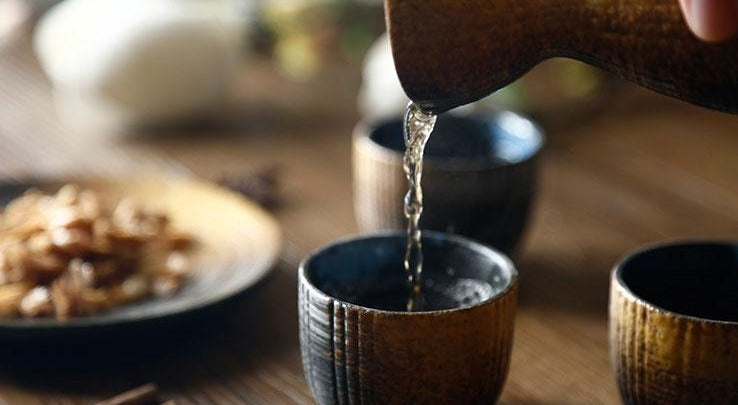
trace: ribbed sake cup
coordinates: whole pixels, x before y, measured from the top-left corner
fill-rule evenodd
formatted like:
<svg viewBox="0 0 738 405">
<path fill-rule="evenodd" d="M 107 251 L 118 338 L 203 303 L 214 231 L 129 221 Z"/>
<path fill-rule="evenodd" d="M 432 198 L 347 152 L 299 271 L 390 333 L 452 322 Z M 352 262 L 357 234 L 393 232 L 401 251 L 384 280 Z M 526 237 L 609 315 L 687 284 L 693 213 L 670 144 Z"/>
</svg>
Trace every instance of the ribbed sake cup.
<svg viewBox="0 0 738 405">
<path fill-rule="evenodd" d="M 458 303 L 447 309 L 433 308 L 424 312 L 405 312 L 407 290 L 402 264 L 406 236 L 401 233 L 387 233 L 343 240 L 318 250 L 301 264 L 299 272 L 299 302 L 300 336 L 304 373 L 318 404 L 439 404 L 493 404 L 499 397 L 507 374 L 512 346 L 517 287 L 517 273 L 509 259 L 493 249 L 464 238 L 436 232 L 423 232 L 424 268 L 424 288 L 427 294 L 440 291 L 455 297 Z"/>
<path fill-rule="evenodd" d="M 509 254 L 513 254 L 526 226 L 536 190 L 538 157 L 544 141 L 542 131 L 531 121 L 510 111 L 477 116 L 440 115 L 425 150 L 422 184 L 424 197 L 424 209 L 420 228 L 458 234 L 478 240 Z M 353 139 L 353 182 L 355 215 L 360 231 L 369 233 L 384 230 L 405 230 L 406 222 L 403 212 L 403 200 L 408 188 L 402 165 L 404 149 L 403 125 L 400 119 L 375 123 L 359 123 L 355 129 Z"/>
<path fill-rule="evenodd" d="M 696 241 L 669 243 L 643 249 L 628 256 L 616 266 L 612 274 L 610 302 L 610 341 L 612 361 L 619 389 L 625 404 L 738 404 L 738 243 Z"/>
</svg>

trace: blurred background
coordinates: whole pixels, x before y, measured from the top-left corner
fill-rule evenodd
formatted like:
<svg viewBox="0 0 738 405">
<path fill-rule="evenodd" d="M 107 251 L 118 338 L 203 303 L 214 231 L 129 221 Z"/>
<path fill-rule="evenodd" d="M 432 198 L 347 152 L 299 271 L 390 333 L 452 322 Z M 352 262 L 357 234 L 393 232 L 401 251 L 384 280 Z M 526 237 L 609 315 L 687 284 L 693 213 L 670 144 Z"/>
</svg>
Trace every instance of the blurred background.
<svg viewBox="0 0 738 405">
<path fill-rule="evenodd" d="M 401 116 L 407 101 L 396 77 L 386 36 L 381 0 L 0 0 L 0 182 L 78 174 L 142 173 L 158 171 L 207 179 L 237 190 L 271 210 L 282 225 L 286 247 L 275 275 L 220 329 L 208 333 L 208 339 L 188 342 L 185 349 L 147 360 L 150 369 L 123 361 L 112 370 L 80 370 L 47 386 L 34 377 L 5 370 L 0 373 L 0 403 L 82 403 L 137 383 L 157 379 L 167 392 L 186 403 L 228 403 L 201 399 L 205 393 L 231 392 L 233 403 L 311 403 L 311 398 L 302 378 L 296 332 L 295 267 L 308 252 L 331 240 L 357 231 L 352 198 L 351 135 L 357 122 L 376 123 Z M 606 321 L 608 277 L 611 266 L 623 253 L 645 243 L 680 237 L 735 238 L 738 233 L 738 119 L 653 94 L 579 62 L 557 59 L 544 62 L 507 88 L 457 113 L 484 115 L 508 109 L 531 117 L 547 134 L 529 225 L 516 257 L 522 284 L 512 369 L 503 398 L 504 403 L 556 404 L 618 403 L 608 362 Z M 117 376 L 117 382 L 93 388 L 79 382 Z M 201 364 L 213 372 L 189 372 Z M 259 327 L 243 329 L 239 325 L 249 323 Z"/>
<path fill-rule="evenodd" d="M 68 1 L 46 14 L 59 1 L 3 0 L 0 31 L 4 48 L 30 41 L 32 53 L 61 103 L 60 118 L 89 125 L 103 123 L 118 131 L 208 122 L 223 125 L 233 121 L 238 114 L 253 107 L 242 104 L 259 97 L 256 108 L 263 108 L 270 98 L 288 97 L 272 90 L 257 96 L 259 79 L 265 75 L 289 88 L 289 102 L 281 104 L 298 105 L 305 115 L 310 115 L 304 108 L 329 111 L 337 106 L 354 107 L 362 118 L 377 119 L 398 116 L 407 102 L 395 75 L 388 43 L 385 36 L 382 2 L 374 0 L 223 0 L 139 1 L 102 3 L 91 1 Z M 614 88 L 612 80 L 595 69 L 573 61 L 558 60 L 548 63 L 523 79 L 472 107 L 476 110 L 507 108 L 553 120 L 569 119 L 573 108 L 581 116 L 583 108 L 596 110 L 601 94 Z"/>
</svg>

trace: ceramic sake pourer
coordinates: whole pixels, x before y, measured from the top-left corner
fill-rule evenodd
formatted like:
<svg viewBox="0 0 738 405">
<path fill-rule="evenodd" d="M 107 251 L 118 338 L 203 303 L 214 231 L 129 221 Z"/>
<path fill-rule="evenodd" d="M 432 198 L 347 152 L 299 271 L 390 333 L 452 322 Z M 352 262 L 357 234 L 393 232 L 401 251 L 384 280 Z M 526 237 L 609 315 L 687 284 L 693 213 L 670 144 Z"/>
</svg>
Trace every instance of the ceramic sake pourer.
<svg viewBox="0 0 738 405">
<path fill-rule="evenodd" d="M 717 110 L 738 114 L 738 38 L 722 43 L 708 43 L 697 39 L 690 31 L 680 11 L 678 0 L 569 0 L 565 2 L 545 0 L 385 0 L 387 26 L 398 76 L 407 96 L 427 111 L 440 112 L 478 100 L 516 80 L 540 62 L 553 57 L 569 57 L 586 62 L 660 93 Z"/>
<path fill-rule="evenodd" d="M 509 255 L 513 254 L 524 232 L 536 191 L 538 158 L 544 141 L 542 132 L 533 122 L 512 112 L 500 112 L 479 116 L 457 116 L 445 114 L 439 116 L 435 129 L 426 146 L 422 180 L 424 207 L 420 228 L 459 234 L 481 241 Z M 353 177 L 355 214 L 359 228 L 363 233 L 391 229 L 398 230 L 406 228 L 406 220 L 403 213 L 403 200 L 408 188 L 403 169 L 404 140 L 401 119 L 375 123 L 360 123 L 353 133 Z"/>
<path fill-rule="evenodd" d="M 438 289 L 445 285 L 458 293 L 461 286 L 482 282 L 488 289 L 482 300 L 462 300 L 457 307 L 419 312 L 408 312 L 394 304 L 407 302 L 406 280 L 402 263 L 406 239 L 404 234 L 397 232 L 347 239 L 330 244 L 311 255 L 301 265 L 299 271 L 299 302 L 300 336 L 304 373 L 315 398 L 320 405 L 337 404 L 494 404 L 500 394 L 507 374 L 512 345 L 517 286 L 517 274 L 510 259 L 495 250 L 462 237 L 426 231 L 423 238 L 425 289 Z M 387 291 L 402 291 L 399 295 L 386 294 Z M 375 297 L 373 304 L 364 299 L 370 296 Z"/>
<path fill-rule="evenodd" d="M 610 340 L 612 361 L 621 395 L 626 404 L 738 404 L 738 274 L 738 243 L 696 241 L 664 244 L 644 249 L 628 256 L 615 267 L 612 275 L 610 305 Z"/>
</svg>

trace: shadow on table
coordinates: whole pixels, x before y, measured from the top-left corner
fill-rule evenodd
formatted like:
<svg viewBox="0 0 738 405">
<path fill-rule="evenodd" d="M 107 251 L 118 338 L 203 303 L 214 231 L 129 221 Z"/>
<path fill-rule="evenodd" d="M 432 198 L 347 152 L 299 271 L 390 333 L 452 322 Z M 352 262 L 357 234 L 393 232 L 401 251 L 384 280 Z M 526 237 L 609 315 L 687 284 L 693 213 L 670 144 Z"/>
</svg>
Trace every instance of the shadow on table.
<svg viewBox="0 0 738 405">
<path fill-rule="evenodd" d="M 510 399 L 508 400 L 501 400 L 497 405 L 568 405 L 562 402 L 550 401 L 543 401 L 535 399 Z"/>
<path fill-rule="evenodd" d="M 160 324 L 141 329 L 117 332 L 113 335 L 90 338 L 80 337 L 72 340 L 7 342 L 0 345 L 0 378 L 13 385 L 38 392 L 61 392 L 95 397 L 104 396 L 148 382 L 157 382 L 165 391 L 195 392 L 202 386 L 214 381 L 220 382 L 262 367 L 263 363 L 293 361 L 299 369 L 296 296 L 296 283 L 293 269 L 277 269 L 261 283 L 249 292 L 218 307 L 211 308 L 188 319 L 168 324 Z"/>
<path fill-rule="evenodd" d="M 211 143 L 215 140 L 238 138 L 272 138 L 290 135 L 296 133 L 301 134 L 305 132 L 306 128 L 312 131 L 335 131 L 337 127 L 342 131 L 352 126 L 355 120 L 354 115 L 342 110 L 334 113 L 319 114 L 297 110 L 293 111 L 286 111 L 278 106 L 268 106 L 256 105 L 245 107 L 234 107 L 222 111 L 216 116 L 205 118 L 196 118 L 188 121 L 173 123 L 142 125 L 121 129 L 120 139 L 127 142 L 156 143 L 161 141 L 169 142 L 173 139 L 184 141 L 195 142 L 199 141 Z"/>
<path fill-rule="evenodd" d="M 601 318 L 607 316 L 608 306 L 610 270 L 612 266 L 617 260 L 618 254 L 613 252 L 605 252 L 589 251 L 587 256 L 576 261 L 564 260 L 559 258 L 542 255 L 532 255 L 524 256 L 519 265 L 520 278 L 519 307 L 524 308 L 533 308 L 547 311 L 551 310 L 569 313 L 573 313 Z"/>
</svg>

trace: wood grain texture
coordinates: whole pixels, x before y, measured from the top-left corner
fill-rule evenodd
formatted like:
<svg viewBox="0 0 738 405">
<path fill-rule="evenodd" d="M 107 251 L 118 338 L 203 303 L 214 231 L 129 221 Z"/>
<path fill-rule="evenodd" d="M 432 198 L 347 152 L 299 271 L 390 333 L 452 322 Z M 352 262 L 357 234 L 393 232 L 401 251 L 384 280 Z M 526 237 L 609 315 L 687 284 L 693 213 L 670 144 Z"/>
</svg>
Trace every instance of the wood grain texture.
<svg viewBox="0 0 738 405">
<path fill-rule="evenodd" d="M 0 53 L 0 177 L 11 178 L 81 170 L 100 172 L 152 165 L 158 168 L 185 170 L 207 179 L 247 172 L 277 163 L 283 168 L 284 205 L 276 214 L 284 229 L 285 249 L 274 275 L 232 308 L 193 325 L 160 333 L 161 344 L 151 334 L 125 341 L 112 353 L 108 345 L 92 346 L 60 356 L 58 347 L 35 347 L 33 356 L 4 355 L 0 368 L 0 401 L 13 405 L 87 405 L 147 382 L 157 382 L 164 398 L 174 398 L 178 404 L 269 405 L 315 403 L 303 377 L 298 337 L 296 269 L 301 259 L 319 245 L 356 231 L 351 197 L 350 134 L 357 120 L 353 105 L 358 80 L 344 67 L 326 72 L 326 77 L 312 86 L 289 83 L 276 76 L 268 65 L 253 64 L 245 68 L 235 89 L 239 95 L 224 125 L 121 136 L 108 132 L 87 133 L 63 124 L 53 109 L 51 93 L 25 43 Z M 611 98 L 606 112 L 547 128 L 549 142 L 540 162 L 539 198 L 517 266 L 521 273 L 515 336 L 510 372 L 499 403 L 506 405 L 613 405 L 621 403 L 610 364 L 607 340 L 607 300 L 610 269 L 623 252 L 663 238 L 696 236 L 738 238 L 738 118 L 701 109 L 628 86 Z"/>
<path fill-rule="evenodd" d="M 569 0 L 563 1 L 531 0 L 386 0 L 387 22 L 395 63 L 400 80 L 409 97 L 428 111 L 442 111 L 477 100 L 509 84 L 544 59 L 559 56 L 569 57 L 589 63 L 658 92 L 717 110 L 738 113 L 738 71 L 734 68 L 738 63 L 738 39 L 717 45 L 700 42 L 689 31 L 675 0 L 644 1 L 640 0 Z"/>
</svg>

